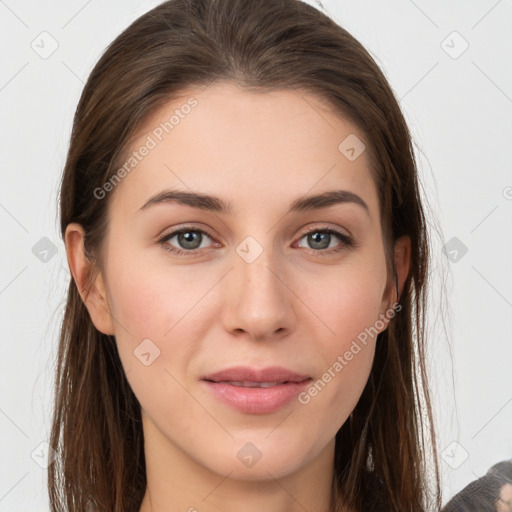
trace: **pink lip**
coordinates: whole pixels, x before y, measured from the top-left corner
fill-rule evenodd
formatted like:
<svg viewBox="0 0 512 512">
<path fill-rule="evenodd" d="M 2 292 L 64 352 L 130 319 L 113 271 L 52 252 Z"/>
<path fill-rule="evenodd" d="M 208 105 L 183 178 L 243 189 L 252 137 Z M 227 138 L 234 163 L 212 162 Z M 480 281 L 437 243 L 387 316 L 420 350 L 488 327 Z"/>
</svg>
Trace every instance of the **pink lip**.
<svg viewBox="0 0 512 512">
<path fill-rule="evenodd" d="M 272 413 L 283 407 L 299 394 L 312 379 L 308 376 L 299 374 L 281 367 L 270 367 L 259 370 L 246 367 L 234 367 L 216 373 L 207 375 L 201 378 L 207 388 L 219 399 L 242 412 L 255 414 Z M 256 383 L 267 383 L 278 382 L 279 384 L 266 388 L 237 386 L 229 382 L 245 382 Z"/>
<path fill-rule="evenodd" d="M 255 369 L 245 366 L 237 366 L 201 377 L 202 380 L 208 380 L 217 382 L 226 381 L 240 381 L 263 382 L 300 382 L 311 377 L 297 373 L 282 367 L 277 366 L 260 369 Z"/>
</svg>

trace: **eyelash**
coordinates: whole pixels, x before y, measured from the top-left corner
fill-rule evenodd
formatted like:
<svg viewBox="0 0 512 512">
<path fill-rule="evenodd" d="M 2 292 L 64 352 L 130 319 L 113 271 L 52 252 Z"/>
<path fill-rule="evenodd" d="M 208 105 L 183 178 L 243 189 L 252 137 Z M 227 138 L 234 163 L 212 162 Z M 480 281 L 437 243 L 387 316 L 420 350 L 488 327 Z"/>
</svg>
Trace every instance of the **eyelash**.
<svg viewBox="0 0 512 512">
<path fill-rule="evenodd" d="M 357 245 L 351 237 L 331 228 L 314 228 L 303 233 L 299 240 L 312 233 L 328 233 L 336 236 L 342 241 L 339 245 L 333 248 L 317 250 L 313 249 L 306 249 L 312 252 L 316 255 L 327 256 L 357 247 Z M 163 246 L 164 249 L 176 255 L 189 257 L 196 255 L 199 249 L 184 250 L 170 245 L 167 242 L 175 236 L 187 232 L 194 232 L 204 234 L 213 240 L 215 239 L 207 232 L 201 229 L 192 228 L 185 227 L 165 235 L 158 240 L 158 243 Z"/>
</svg>

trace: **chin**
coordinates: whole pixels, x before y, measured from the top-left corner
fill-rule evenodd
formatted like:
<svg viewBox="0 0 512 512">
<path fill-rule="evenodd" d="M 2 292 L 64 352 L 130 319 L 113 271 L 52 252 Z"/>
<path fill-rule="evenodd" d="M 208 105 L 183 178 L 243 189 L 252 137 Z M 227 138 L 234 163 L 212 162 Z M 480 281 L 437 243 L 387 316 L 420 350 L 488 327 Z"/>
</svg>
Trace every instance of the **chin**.
<svg viewBox="0 0 512 512">
<path fill-rule="evenodd" d="M 249 481 L 262 480 L 270 480 L 274 478 L 281 478 L 293 473 L 305 465 L 310 454 L 304 444 L 304 440 L 299 440 L 286 444 L 273 442 L 268 436 L 268 433 L 252 436 L 253 442 L 250 435 L 242 441 L 238 439 L 222 450 L 222 446 L 212 454 L 213 459 L 201 462 L 213 471 L 222 475 L 228 475 L 232 479 Z"/>
</svg>

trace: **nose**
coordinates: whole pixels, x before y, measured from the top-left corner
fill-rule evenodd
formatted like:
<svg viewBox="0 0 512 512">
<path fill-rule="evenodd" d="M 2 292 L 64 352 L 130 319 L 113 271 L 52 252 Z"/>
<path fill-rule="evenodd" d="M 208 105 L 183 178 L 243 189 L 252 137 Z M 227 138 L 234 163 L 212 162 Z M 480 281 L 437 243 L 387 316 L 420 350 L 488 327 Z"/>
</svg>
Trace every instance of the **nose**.
<svg viewBox="0 0 512 512">
<path fill-rule="evenodd" d="M 244 332 L 249 338 L 259 341 L 279 339 L 290 333 L 297 320 L 294 304 L 294 294 L 286 280 L 283 270 L 283 261 L 279 264 L 269 251 L 265 250 L 254 261 L 248 262 L 235 253 L 233 260 L 233 267 L 224 283 L 224 297 L 221 316 L 225 329 L 233 335 L 242 336 Z"/>
</svg>

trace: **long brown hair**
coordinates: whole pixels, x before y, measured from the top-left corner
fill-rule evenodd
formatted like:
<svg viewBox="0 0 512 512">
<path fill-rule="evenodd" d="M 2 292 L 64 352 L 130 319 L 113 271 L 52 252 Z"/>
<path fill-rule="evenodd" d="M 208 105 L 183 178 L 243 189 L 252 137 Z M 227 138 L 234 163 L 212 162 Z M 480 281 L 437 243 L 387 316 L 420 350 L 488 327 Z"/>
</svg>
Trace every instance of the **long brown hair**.
<svg viewBox="0 0 512 512">
<path fill-rule="evenodd" d="M 146 117 L 190 86 L 205 86 L 221 79 L 260 92 L 282 89 L 310 92 L 325 100 L 339 115 L 352 121 L 365 133 L 372 164 L 371 170 L 378 191 L 389 278 L 393 279 L 393 241 L 406 234 L 412 241 L 411 266 L 400 297 L 401 310 L 377 339 L 375 358 L 368 382 L 351 416 L 336 434 L 332 511 L 340 510 L 342 503 L 360 511 L 415 511 L 439 510 L 441 502 L 436 444 L 425 361 L 425 319 L 430 246 L 410 133 L 392 91 L 379 67 L 359 42 L 324 13 L 298 0 L 169 0 L 140 17 L 112 42 L 91 72 L 77 107 L 60 192 L 60 219 L 62 236 L 70 222 L 80 223 L 85 231 L 85 251 L 98 270 L 101 266 L 101 244 L 106 234 L 109 197 L 100 200 L 94 192 L 111 178 L 122 163 L 121 157 Z M 128 383 L 121 364 L 114 337 L 103 334 L 94 327 L 76 285 L 71 278 L 61 333 L 57 364 L 51 444 L 61 455 L 47 470 L 51 510 L 123 512 L 138 511 L 147 485 L 140 406 Z"/>
</svg>

